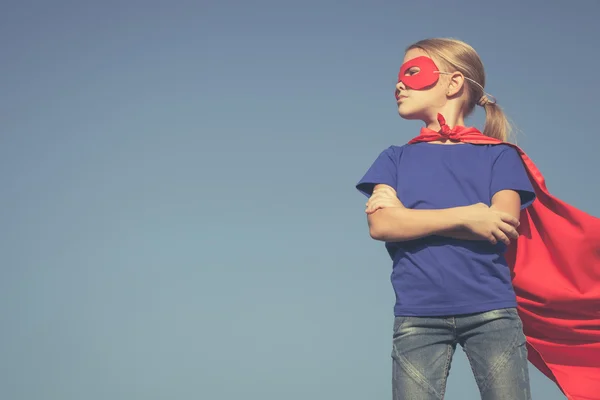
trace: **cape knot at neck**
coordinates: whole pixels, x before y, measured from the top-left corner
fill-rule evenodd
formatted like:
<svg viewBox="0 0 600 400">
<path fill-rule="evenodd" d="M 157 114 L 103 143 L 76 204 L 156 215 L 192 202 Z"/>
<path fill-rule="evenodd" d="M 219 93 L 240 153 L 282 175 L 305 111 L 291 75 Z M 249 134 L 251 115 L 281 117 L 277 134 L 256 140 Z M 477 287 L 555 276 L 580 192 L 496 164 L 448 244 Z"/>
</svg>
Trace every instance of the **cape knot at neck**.
<svg viewBox="0 0 600 400">
<path fill-rule="evenodd" d="M 437 118 L 441 128 L 439 132 L 442 137 L 452 140 L 459 140 L 460 136 L 461 136 L 459 132 L 455 129 L 451 129 L 446 123 L 445 119 L 439 112 Z"/>
</svg>

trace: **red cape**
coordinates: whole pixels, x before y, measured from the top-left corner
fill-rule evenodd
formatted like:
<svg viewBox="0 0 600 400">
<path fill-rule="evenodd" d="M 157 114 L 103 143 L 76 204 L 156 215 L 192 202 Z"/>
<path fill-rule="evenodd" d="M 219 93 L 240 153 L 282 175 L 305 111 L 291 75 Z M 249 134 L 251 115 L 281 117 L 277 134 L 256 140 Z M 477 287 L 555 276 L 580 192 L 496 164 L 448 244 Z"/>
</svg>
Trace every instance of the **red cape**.
<svg viewBox="0 0 600 400">
<path fill-rule="evenodd" d="M 517 146 L 484 135 L 475 128 L 456 127 L 451 130 L 440 115 L 442 130 L 438 132 L 425 128 L 408 144 L 438 140 L 444 138 L 472 144 L 507 144 L 518 151 L 526 168 L 537 197 L 531 206 L 522 211 L 520 219 L 520 237 L 509 246 L 506 257 L 512 271 L 513 283 L 517 298 L 519 312 L 526 336 L 530 362 L 549 378 L 553 380 L 570 400 L 600 400 L 600 219 L 590 215 L 552 196 L 546 187 L 543 176 L 528 156 Z"/>
</svg>

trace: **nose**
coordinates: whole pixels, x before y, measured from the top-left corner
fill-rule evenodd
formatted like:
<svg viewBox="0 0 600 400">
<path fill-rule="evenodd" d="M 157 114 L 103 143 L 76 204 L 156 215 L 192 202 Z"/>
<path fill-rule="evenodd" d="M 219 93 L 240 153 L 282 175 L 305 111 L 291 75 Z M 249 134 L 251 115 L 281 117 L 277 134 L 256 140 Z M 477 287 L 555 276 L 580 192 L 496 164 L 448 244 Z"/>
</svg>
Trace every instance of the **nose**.
<svg viewBox="0 0 600 400">
<path fill-rule="evenodd" d="M 398 82 L 395 87 L 395 95 L 396 99 L 398 99 L 401 92 L 406 90 L 406 88 L 404 84 L 402 82 Z"/>
</svg>

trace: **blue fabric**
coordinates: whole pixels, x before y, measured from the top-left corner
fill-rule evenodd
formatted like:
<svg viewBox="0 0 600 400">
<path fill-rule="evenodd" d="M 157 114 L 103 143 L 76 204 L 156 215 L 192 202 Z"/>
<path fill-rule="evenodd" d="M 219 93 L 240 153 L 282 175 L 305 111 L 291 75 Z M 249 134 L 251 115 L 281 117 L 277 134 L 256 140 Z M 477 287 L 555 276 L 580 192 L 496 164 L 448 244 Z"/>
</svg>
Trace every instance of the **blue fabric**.
<svg viewBox="0 0 600 400">
<path fill-rule="evenodd" d="M 478 145 L 468 144 L 446 145 L 426 143 L 419 143 L 403 146 L 392 146 L 382 152 L 355 187 L 366 196 L 370 196 L 375 185 L 381 183 L 389 185 L 396 189 L 399 199 L 409 209 L 443 209 L 480 203 L 491 205 L 491 199 L 496 192 L 508 189 L 517 191 L 520 195 L 522 209 L 533 202 L 535 195 L 523 164 L 516 150 L 506 145 Z M 488 242 L 461 240 L 432 235 L 424 238 L 404 242 L 386 243 L 386 247 L 393 261 L 392 284 L 396 295 L 395 316 L 438 316 L 466 314 L 516 306 L 516 297 L 512 286 L 510 272 L 503 254 L 506 249 L 504 244 L 493 245 Z"/>
</svg>

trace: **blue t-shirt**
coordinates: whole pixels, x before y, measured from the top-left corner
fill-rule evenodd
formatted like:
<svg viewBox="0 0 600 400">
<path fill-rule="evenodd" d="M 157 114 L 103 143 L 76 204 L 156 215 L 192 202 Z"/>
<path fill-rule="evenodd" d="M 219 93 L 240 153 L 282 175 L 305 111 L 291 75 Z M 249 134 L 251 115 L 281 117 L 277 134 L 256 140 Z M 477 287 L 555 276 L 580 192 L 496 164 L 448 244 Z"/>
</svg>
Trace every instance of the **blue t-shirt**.
<svg viewBox="0 0 600 400">
<path fill-rule="evenodd" d="M 409 209 L 441 209 L 471 205 L 480 202 L 491 206 L 491 199 L 496 192 L 508 189 L 517 191 L 520 195 L 522 209 L 531 204 L 536 196 L 520 157 L 515 149 L 506 145 L 480 145 L 468 144 L 446 145 L 426 143 L 419 143 L 403 146 L 392 146 L 382 152 L 364 176 L 355 187 L 369 197 L 376 184 L 387 184 L 395 189 L 400 200 Z M 510 271 L 504 256 L 506 246 L 502 244 L 493 245 L 486 241 L 461 240 L 433 235 L 411 241 L 386 243 L 386 247 L 393 261 L 392 284 L 396 295 L 395 316 L 437 316 L 466 314 L 516 306 L 516 298 L 512 285 Z"/>
</svg>

